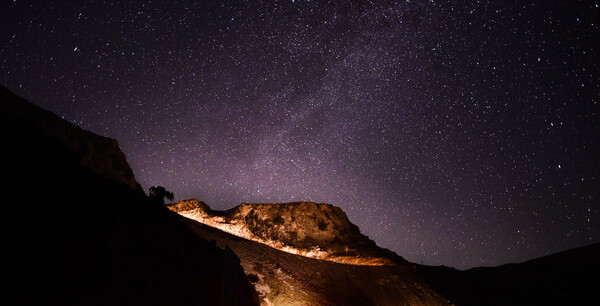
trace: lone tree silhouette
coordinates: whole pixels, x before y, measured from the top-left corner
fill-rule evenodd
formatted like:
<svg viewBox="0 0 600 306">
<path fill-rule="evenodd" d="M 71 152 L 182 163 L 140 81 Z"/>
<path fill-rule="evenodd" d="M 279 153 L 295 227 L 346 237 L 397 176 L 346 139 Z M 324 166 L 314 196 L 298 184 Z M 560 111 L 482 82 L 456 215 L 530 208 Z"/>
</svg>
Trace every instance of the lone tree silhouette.
<svg viewBox="0 0 600 306">
<path fill-rule="evenodd" d="M 153 186 L 149 188 L 149 198 L 153 200 L 164 204 L 164 198 L 168 198 L 167 199 L 172 201 L 174 198 L 174 194 L 171 192 L 166 190 L 164 187 L 160 186 Z"/>
</svg>

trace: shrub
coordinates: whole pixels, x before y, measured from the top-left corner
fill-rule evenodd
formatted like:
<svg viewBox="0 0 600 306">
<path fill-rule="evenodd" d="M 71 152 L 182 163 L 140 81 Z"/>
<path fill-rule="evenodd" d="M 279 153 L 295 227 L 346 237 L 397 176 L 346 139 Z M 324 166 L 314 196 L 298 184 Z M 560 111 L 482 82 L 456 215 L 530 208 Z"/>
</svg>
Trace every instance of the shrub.
<svg viewBox="0 0 600 306">
<path fill-rule="evenodd" d="M 253 284 L 258 282 L 259 281 L 259 277 L 256 274 L 250 273 L 247 276 L 248 280 L 252 283 L 253 283 Z"/>
<path fill-rule="evenodd" d="M 327 230 L 327 224 L 324 220 L 320 220 L 318 224 L 318 226 L 319 230 L 323 231 Z"/>
<path fill-rule="evenodd" d="M 276 216 L 273 220 L 273 223 L 276 225 L 283 225 L 285 223 L 284 219 L 280 216 Z"/>
<path fill-rule="evenodd" d="M 174 198 L 174 194 L 163 187 L 161 186 L 151 186 L 149 190 L 149 198 L 155 201 L 159 202 L 164 203 L 164 198 L 171 200 L 175 199 Z"/>
</svg>

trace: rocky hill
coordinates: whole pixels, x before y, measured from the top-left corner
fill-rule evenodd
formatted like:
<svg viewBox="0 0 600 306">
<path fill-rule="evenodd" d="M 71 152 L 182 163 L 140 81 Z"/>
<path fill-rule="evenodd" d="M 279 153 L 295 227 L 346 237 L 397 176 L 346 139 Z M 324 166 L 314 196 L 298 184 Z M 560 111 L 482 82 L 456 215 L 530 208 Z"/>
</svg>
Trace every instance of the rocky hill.
<svg viewBox="0 0 600 306">
<path fill-rule="evenodd" d="M 338 207 L 332 205 L 303 202 L 280 204 L 243 204 L 226 211 L 213 211 L 206 203 L 193 199 L 169 204 L 168 208 L 184 216 L 183 220 L 202 238 L 215 241 L 218 246 L 231 249 L 240 257 L 242 266 L 259 293 L 263 305 L 448 305 L 448 300 L 437 293 L 417 276 L 414 266 L 392 252 L 378 247 L 372 240 L 361 234 L 358 227 L 350 222 L 345 213 Z"/>
<path fill-rule="evenodd" d="M 407 263 L 401 257 L 390 251 L 379 247 L 365 235 L 361 234 L 359 229 L 356 225 L 352 224 L 344 212 L 338 207 L 328 204 L 320 204 L 309 202 L 302 202 L 279 204 L 249 204 L 245 203 L 226 211 L 213 211 L 206 203 L 193 199 L 167 205 L 169 209 L 204 224 L 214 227 L 243 238 L 259 242 L 287 252 L 308 257 L 343 263 L 366 265 L 390 265 Z"/>
<path fill-rule="evenodd" d="M 223 250 L 196 235 L 180 221 L 180 217 L 166 209 L 162 204 L 148 199 L 141 189 L 116 141 L 87 132 L 16 96 L 5 88 L 0 87 L 0 137 L 3 143 L 0 149 L 0 185 L 4 202 L 1 226 L 6 257 L 1 273 L 5 281 L 1 301 L 7 305 L 253 305 L 258 303 L 257 295 L 241 268 L 238 257 L 230 250 Z"/>
<path fill-rule="evenodd" d="M 201 238 L 211 241 L 223 248 L 230 248 L 241 259 L 241 265 L 258 292 L 263 305 L 358 305 L 362 306 L 375 305 L 450 305 L 447 299 L 436 292 L 417 275 L 413 264 L 400 264 L 375 266 L 369 265 L 344 264 L 297 255 L 274 248 L 262 243 L 248 240 L 182 216 L 182 220 Z"/>
</svg>

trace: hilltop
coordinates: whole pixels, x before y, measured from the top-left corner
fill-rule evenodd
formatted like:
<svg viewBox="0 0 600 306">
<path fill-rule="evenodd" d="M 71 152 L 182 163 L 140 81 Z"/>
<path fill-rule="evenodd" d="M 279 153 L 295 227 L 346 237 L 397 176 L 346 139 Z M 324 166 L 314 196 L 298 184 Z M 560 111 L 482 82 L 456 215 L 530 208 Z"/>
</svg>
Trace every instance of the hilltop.
<svg viewBox="0 0 600 306">
<path fill-rule="evenodd" d="M 169 204 L 168 208 L 184 216 L 243 238 L 262 243 L 283 251 L 308 257 L 343 263 L 366 265 L 383 265 L 406 264 L 406 260 L 391 251 L 378 247 L 376 243 L 360 232 L 359 228 L 350 221 L 345 213 L 338 207 L 328 204 L 308 202 L 301 202 L 270 204 L 260 203 L 254 204 L 244 203 L 226 211 L 214 211 L 205 203 L 194 199 Z"/>
</svg>

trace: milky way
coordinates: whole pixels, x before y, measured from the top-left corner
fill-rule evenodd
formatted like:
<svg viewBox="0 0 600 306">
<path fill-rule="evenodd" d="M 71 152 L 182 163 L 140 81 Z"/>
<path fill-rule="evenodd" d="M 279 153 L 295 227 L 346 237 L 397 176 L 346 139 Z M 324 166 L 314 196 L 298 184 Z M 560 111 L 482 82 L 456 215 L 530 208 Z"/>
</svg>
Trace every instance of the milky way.
<svg viewBox="0 0 600 306">
<path fill-rule="evenodd" d="M 600 242 L 600 99 L 600 9 L 595 1 L 488 2 L 457 5 L 452 1 L 353 2 L 296 0 L 259 2 L 133 1 L 13 1 L 0 7 L 0 82 L 18 94 L 84 128 L 118 140 L 144 189 L 159 184 L 174 192 L 177 199 L 197 198 L 217 209 L 227 209 L 243 202 L 317 201 L 342 207 L 365 235 L 411 261 L 462 268 L 517 262 L 578 246 Z"/>
</svg>

